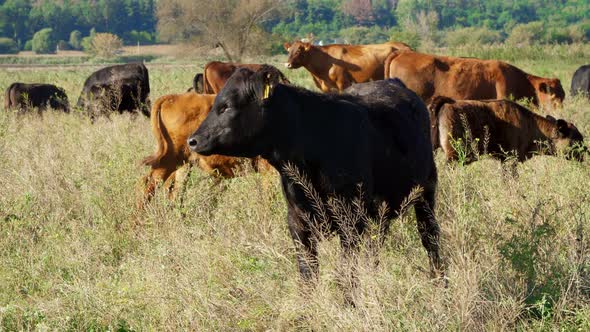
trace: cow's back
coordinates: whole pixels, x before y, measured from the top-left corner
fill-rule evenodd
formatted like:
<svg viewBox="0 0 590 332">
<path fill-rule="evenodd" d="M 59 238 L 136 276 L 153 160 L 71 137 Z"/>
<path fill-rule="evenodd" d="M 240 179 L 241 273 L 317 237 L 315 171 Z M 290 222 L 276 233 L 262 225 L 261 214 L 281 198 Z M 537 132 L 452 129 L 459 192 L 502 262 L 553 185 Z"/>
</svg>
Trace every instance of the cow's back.
<svg viewBox="0 0 590 332">
<path fill-rule="evenodd" d="M 355 45 L 344 45 L 338 44 L 321 47 L 321 49 L 335 59 L 340 61 L 335 61 L 336 64 L 347 70 L 354 82 L 359 83 L 383 79 L 384 65 L 387 58 L 391 53 L 403 49 L 403 50 L 410 49 L 406 44 L 394 42 L 389 42 L 381 44 Z"/>
<path fill-rule="evenodd" d="M 590 96 L 590 65 L 584 65 L 577 69 L 573 76 L 571 84 L 571 95 L 574 96 L 581 94 L 585 96 Z"/>
<path fill-rule="evenodd" d="M 464 58 L 437 56 L 407 51 L 394 53 L 387 61 L 386 75 L 392 78 L 396 77 L 401 79 L 409 88 L 413 90 L 426 102 L 430 102 L 435 95 L 442 95 L 458 100 L 469 100 L 500 99 L 512 96 L 516 98 L 531 98 L 536 101 L 536 94 L 525 73 L 512 65 L 497 60 L 484 60 L 472 58 Z"/>
<path fill-rule="evenodd" d="M 240 64 L 217 61 L 212 61 L 205 65 L 203 73 L 203 92 L 206 94 L 217 94 L 225 84 L 231 75 L 239 68 L 247 68 L 256 72 L 262 66 L 259 64 Z"/>
</svg>

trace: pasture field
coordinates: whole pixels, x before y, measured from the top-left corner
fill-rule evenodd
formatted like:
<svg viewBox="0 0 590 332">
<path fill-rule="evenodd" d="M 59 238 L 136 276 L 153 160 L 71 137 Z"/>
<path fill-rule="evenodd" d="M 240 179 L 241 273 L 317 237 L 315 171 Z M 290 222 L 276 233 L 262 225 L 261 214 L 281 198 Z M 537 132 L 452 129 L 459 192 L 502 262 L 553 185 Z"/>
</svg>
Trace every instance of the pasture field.
<svg viewBox="0 0 590 332">
<path fill-rule="evenodd" d="M 439 175 L 436 214 L 442 230 L 441 251 L 447 264 L 448 288 L 429 278 L 427 257 L 419 239 L 412 210 L 392 223 L 391 231 L 376 258 L 363 251 L 358 258 L 360 286 L 354 292 L 356 307 L 345 305 L 338 280 L 339 246 L 337 238 L 329 238 L 320 245 L 321 279 L 316 289 L 307 295 L 300 287 L 293 246 L 286 225 L 286 208 L 276 174 L 250 174 L 218 183 L 196 169 L 189 174 L 182 202 L 169 202 L 162 193 L 143 211 L 136 209 L 139 181 L 149 170 L 139 162 L 156 149 L 148 118 L 118 114 L 93 124 L 81 114 L 18 115 L 0 111 L 0 331 L 25 330 L 155 330 L 238 331 L 242 330 L 385 331 L 499 330 L 590 331 L 590 160 L 579 163 L 541 155 L 517 166 L 517 177 L 503 172 L 499 162 L 485 157 L 469 166 L 447 165 L 439 151 L 436 156 Z M 589 59 L 590 47 L 582 46 L 577 51 L 551 47 L 503 51 L 512 63 L 535 75 L 560 77 L 567 92 L 574 70 Z M 13 81 L 54 83 L 65 88 L 72 104 L 76 102 L 84 81 L 98 66 L 53 66 L 41 68 L 0 68 L 0 88 L 4 89 Z M 152 102 L 164 94 L 184 92 L 190 86 L 195 72 L 205 61 L 185 61 L 170 65 L 149 63 Z M 584 135 L 590 138 L 590 102 L 568 97 L 562 110 L 539 111 L 573 121 Z M 284 73 L 295 83 L 312 88 L 311 78 L 304 69 Z M 475 56 L 487 50 L 448 50 L 450 54 Z M 286 57 L 268 59 L 280 68 Z"/>
</svg>

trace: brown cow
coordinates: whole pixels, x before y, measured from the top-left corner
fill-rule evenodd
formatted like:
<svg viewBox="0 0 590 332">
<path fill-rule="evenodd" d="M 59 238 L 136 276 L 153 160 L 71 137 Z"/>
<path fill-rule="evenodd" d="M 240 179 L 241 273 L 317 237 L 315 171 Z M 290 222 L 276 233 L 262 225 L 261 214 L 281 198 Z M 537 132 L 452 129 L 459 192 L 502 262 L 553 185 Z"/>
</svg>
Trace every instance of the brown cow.
<svg viewBox="0 0 590 332">
<path fill-rule="evenodd" d="M 268 70 L 276 71 L 283 83 L 290 84 L 290 83 L 283 73 L 273 66 L 264 64 L 240 64 L 216 61 L 206 63 L 202 77 L 203 93 L 206 94 L 217 94 L 225 84 L 231 75 L 239 68 L 246 68 L 253 71 L 257 71 L 264 67 Z M 198 92 L 197 84 L 194 85 L 197 92 Z"/>
<path fill-rule="evenodd" d="M 489 153 L 496 158 L 505 161 L 507 152 L 515 152 L 519 161 L 523 161 L 542 151 L 551 154 L 566 153 L 567 157 L 582 160 L 582 154 L 586 149 L 583 145 L 583 137 L 579 131 L 573 124 L 561 119 L 557 120 L 550 116 L 543 117 L 516 103 L 506 100 L 484 100 L 480 101 L 466 100 L 456 101 L 450 98 L 438 96 L 434 98 L 428 107 L 431 119 L 433 148 L 441 147 L 446 155 L 448 161 L 457 160 L 458 154 L 453 145 L 460 139 L 465 140 L 463 148 L 474 150 L 475 154 Z M 468 163 L 474 161 L 473 156 L 468 156 Z"/>
<path fill-rule="evenodd" d="M 328 92 L 332 90 L 342 91 L 353 84 L 384 79 L 384 64 L 387 57 L 393 52 L 399 50 L 412 50 L 409 46 L 403 43 L 395 42 L 388 42 L 383 44 L 363 45 L 346 45 L 338 44 L 323 46 L 315 46 L 310 43 L 297 41 L 291 44 L 286 42 L 284 46 L 289 53 L 288 62 L 284 65 L 291 70 L 303 67 L 310 72 L 317 87 L 324 92 Z"/>
<path fill-rule="evenodd" d="M 244 163 L 244 159 L 216 155 L 208 156 L 203 156 L 191 153 L 187 145 L 187 138 L 198 128 L 209 112 L 214 101 L 215 95 L 201 95 L 191 92 L 191 93 L 167 95 L 159 98 L 153 106 L 151 121 L 153 134 L 157 141 L 157 150 L 155 154 L 144 159 L 142 163 L 152 167 L 151 171 L 144 179 L 144 199 L 140 205 L 152 197 L 158 184 L 164 181 L 164 187 L 171 189 L 175 180 L 177 169 L 186 163 L 195 162 L 208 173 L 214 176 L 228 178 L 235 176 L 235 170 Z M 266 170 L 270 169 L 270 165 L 264 160 L 260 158 L 254 158 L 250 161 L 255 170 L 261 169 Z"/>
<path fill-rule="evenodd" d="M 516 67 L 505 62 L 494 60 L 484 60 L 473 58 L 462 58 L 430 55 L 409 51 L 399 51 L 391 54 L 385 62 L 385 78 L 400 78 L 408 88 L 413 90 L 427 103 L 431 101 L 434 96 L 440 95 L 459 100 L 505 99 L 511 97 L 517 99 L 528 98 L 536 105 L 545 105 L 550 104 L 561 105 L 565 95 L 559 79 L 555 78 L 549 79 L 528 74 Z"/>
</svg>

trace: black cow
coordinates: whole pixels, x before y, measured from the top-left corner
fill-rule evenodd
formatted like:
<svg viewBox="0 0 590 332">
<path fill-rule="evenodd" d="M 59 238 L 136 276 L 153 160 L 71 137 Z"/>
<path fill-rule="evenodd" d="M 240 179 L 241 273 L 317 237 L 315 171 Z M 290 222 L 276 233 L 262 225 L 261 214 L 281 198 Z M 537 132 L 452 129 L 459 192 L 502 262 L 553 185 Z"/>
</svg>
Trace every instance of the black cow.
<svg viewBox="0 0 590 332">
<path fill-rule="evenodd" d="M 292 169 L 297 169 L 304 174 L 323 202 L 335 196 L 348 202 L 359 197 L 359 184 L 363 193 L 361 200 L 369 217 L 377 221 L 378 207 L 384 202 L 388 205 L 387 221 L 380 229 L 387 231 L 390 219 L 396 217 L 403 201 L 417 185 L 423 187 L 423 194 L 415 205 L 419 234 L 428 253 L 432 274 L 442 273 L 443 266 L 439 254 L 439 227 L 433 216 L 437 178 L 429 131 L 429 116 L 425 105 L 417 96 L 397 81 L 378 81 L 355 86 L 349 91 L 358 95 L 325 95 L 288 85 L 279 84 L 279 77 L 264 69 L 256 72 L 243 68 L 236 71 L 218 95 L 208 116 L 187 142 L 193 151 L 205 155 L 217 154 L 233 156 L 252 157 L 259 155 L 270 162 L 280 173 L 284 195 L 287 201 L 289 230 L 298 250 L 299 269 L 304 280 L 313 280 L 318 271 L 317 256 L 317 237 L 313 231 L 318 228 L 339 234 L 344 255 L 353 252 L 358 247 L 359 235 L 367 228 L 367 218 L 357 218 L 352 228 L 343 226 L 330 210 L 329 203 L 323 215 L 317 203 L 294 178 Z M 319 227 L 314 220 L 324 221 Z"/>
<path fill-rule="evenodd" d="M 150 117 L 149 94 L 150 90 L 148 70 L 143 63 L 132 63 L 112 66 L 101 69 L 91 74 L 85 82 L 77 106 L 87 111 L 93 116 L 99 114 L 111 111 L 116 111 L 120 113 L 127 112 L 133 112 L 139 109 L 145 116 Z"/>
<path fill-rule="evenodd" d="M 590 97 L 590 65 L 584 65 L 577 69 L 572 79 L 571 88 L 571 95 L 574 96 L 581 94 L 587 97 Z"/>
<path fill-rule="evenodd" d="M 54 85 L 48 84 L 38 84 L 12 83 L 7 89 L 5 93 L 5 110 L 14 109 L 26 110 L 29 108 L 36 108 L 40 111 L 44 111 L 49 107 L 55 110 L 60 110 L 69 114 L 70 109 L 67 95 L 63 89 Z"/>
</svg>

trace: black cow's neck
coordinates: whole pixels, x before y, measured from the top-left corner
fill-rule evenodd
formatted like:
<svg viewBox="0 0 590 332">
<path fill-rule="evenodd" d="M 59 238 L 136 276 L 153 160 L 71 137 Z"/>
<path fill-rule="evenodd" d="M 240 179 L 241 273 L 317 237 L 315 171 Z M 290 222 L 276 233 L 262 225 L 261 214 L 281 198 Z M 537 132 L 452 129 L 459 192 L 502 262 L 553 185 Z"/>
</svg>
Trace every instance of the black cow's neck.
<svg viewBox="0 0 590 332">
<path fill-rule="evenodd" d="M 317 126 L 310 125 L 313 116 L 310 113 L 322 112 L 313 104 L 318 98 L 316 93 L 302 89 L 283 85 L 279 85 L 275 90 L 269 109 L 275 116 L 272 122 L 272 147 L 267 155 L 262 157 L 268 160 L 280 171 L 283 166 L 288 163 L 296 165 L 303 165 L 309 162 L 311 148 L 310 144 L 316 144 L 315 149 L 322 144 L 321 139 L 322 134 L 313 129 Z"/>
</svg>

